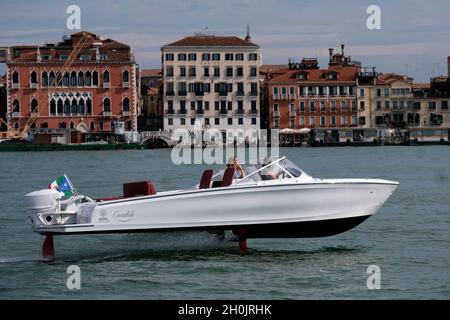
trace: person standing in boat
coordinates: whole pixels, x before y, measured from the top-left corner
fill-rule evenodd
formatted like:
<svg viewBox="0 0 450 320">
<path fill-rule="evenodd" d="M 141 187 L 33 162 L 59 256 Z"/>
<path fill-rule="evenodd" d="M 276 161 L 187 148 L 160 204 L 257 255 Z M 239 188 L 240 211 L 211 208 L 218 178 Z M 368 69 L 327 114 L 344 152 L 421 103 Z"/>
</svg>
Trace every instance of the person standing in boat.
<svg viewBox="0 0 450 320">
<path fill-rule="evenodd" d="M 242 179 L 245 177 L 245 173 L 242 167 L 239 162 L 239 160 L 237 156 L 233 156 L 228 159 L 226 168 L 227 167 L 228 168 L 234 167 L 235 171 L 234 175 L 234 179 Z"/>
</svg>

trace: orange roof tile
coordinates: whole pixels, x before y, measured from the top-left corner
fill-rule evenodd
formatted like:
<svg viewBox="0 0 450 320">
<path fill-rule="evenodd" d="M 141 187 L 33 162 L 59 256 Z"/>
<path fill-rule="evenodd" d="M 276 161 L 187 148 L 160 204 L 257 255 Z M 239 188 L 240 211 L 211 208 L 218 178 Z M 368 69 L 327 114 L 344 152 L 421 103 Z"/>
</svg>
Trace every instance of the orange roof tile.
<svg viewBox="0 0 450 320">
<path fill-rule="evenodd" d="M 243 46 L 247 47 L 250 46 L 259 47 L 258 45 L 235 36 L 224 36 L 202 35 L 196 35 L 194 36 L 189 36 L 177 41 L 164 45 L 163 47 L 188 46 L 188 47 L 201 46 L 216 46 L 220 47 L 237 46 Z"/>
<path fill-rule="evenodd" d="M 153 77 L 162 76 L 162 70 L 160 69 L 142 69 L 140 72 L 141 77 Z"/>
<path fill-rule="evenodd" d="M 297 80 L 297 74 L 307 73 L 307 80 L 298 80 L 304 82 L 340 82 L 344 81 L 351 82 L 356 81 L 358 73 L 358 68 L 354 66 L 348 67 L 331 67 L 327 69 L 317 69 L 297 70 L 292 70 L 278 77 L 271 80 L 270 82 L 279 82 Z M 330 73 L 337 73 L 337 80 L 329 80 L 326 75 Z"/>
</svg>

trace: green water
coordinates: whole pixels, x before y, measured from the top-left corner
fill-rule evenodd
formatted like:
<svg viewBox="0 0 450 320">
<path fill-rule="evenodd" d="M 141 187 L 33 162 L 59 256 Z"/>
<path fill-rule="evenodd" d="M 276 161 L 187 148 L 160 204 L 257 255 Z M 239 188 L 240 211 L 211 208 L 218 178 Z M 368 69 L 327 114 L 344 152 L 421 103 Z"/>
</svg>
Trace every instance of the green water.
<svg viewBox="0 0 450 320">
<path fill-rule="evenodd" d="M 286 155 L 307 172 L 316 177 L 373 177 L 400 181 L 400 187 L 378 213 L 353 230 L 334 237 L 318 239 L 264 239 L 247 241 L 250 248 L 248 255 L 240 253 L 235 242 L 229 241 L 221 242 L 208 233 L 193 233 L 75 236 L 55 237 L 56 259 L 52 264 L 41 261 L 40 253 L 43 237 L 32 232 L 27 210 L 23 206 L 23 195 L 37 189 L 45 188 L 50 181 L 61 173 L 67 172 L 81 193 L 94 197 L 122 194 L 122 182 L 151 179 L 158 190 L 189 187 L 198 183 L 203 167 L 196 165 L 174 166 L 170 159 L 170 150 L 28 152 L 24 153 L 0 153 L 0 299 L 24 298 L 75 299 L 362 299 L 450 299 L 450 148 L 446 146 L 425 147 L 317 148 L 302 148 L 282 149 L 280 154 Z M 81 272 L 81 290 L 69 290 L 66 286 L 68 265 L 79 265 Z M 369 265 L 378 265 L 381 271 L 381 290 L 368 290 L 366 284 L 368 275 L 366 271 Z"/>
</svg>

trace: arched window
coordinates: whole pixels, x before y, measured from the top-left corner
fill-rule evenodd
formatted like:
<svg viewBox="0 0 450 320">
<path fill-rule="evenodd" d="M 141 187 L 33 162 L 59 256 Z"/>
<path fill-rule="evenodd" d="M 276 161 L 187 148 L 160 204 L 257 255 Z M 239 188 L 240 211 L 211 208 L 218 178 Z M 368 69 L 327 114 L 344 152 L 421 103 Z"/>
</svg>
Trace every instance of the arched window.
<svg viewBox="0 0 450 320">
<path fill-rule="evenodd" d="M 111 110 L 111 103 L 109 99 L 110 98 L 105 98 L 103 104 L 103 111 L 108 112 L 112 111 Z"/>
<path fill-rule="evenodd" d="M 130 111 L 130 101 L 128 97 L 126 97 L 125 99 L 124 97 L 123 104 L 123 111 Z"/>
<path fill-rule="evenodd" d="M 52 115 L 56 115 L 56 104 L 55 100 L 52 99 L 50 102 L 50 114 Z"/>
<path fill-rule="evenodd" d="M 69 99 L 66 99 L 64 102 L 64 114 L 66 115 L 70 115 L 70 103 Z"/>
<path fill-rule="evenodd" d="M 13 102 L 13 112 L 15 113 L 19 113 L 20 111 L 20 104 L 18 100 L 16 98 Z"/>
<path fill-rule="evenodd" d="M 104 71 L 103 76 L 103 83 L 108 83 L 110 82 L 110 78 L 109 73 L 106 69 L 106 71 Z"/>
<path fill-rule="evenodd" d="M 92 77 L 93 86 L 98 86 L 99 78 L 98 80 L 98 75 L 97 71 L 94 71 Z"/>
<path fill-rule="evenodd" d="M 84 79 L 83 72 L 80 71 L 78 74 L 78 86 L 80 87 L 84 86 Z"/>
<path fill-rule="evenodd" d="M 54 86 L 58 86 L 61 87 L 62 85 L 62 80 L 63 76 L 61 72 L 62 71 L 58 71 L 57 73 L 56 71 L 56 76 Z"/>
<path fill-rule="evenodd" d="M 125 70 L 123 73 L 122 81 L 125 82 L 129 82 L 129 74 L 128 70 Z"/>
<path fill-rule="evenodd" d="M 64 112 L 63 107 L 63 101 L 60 99 L 58 99 L 57 104 L 57 111 L 58 115 L 63 115 Z"/>
<path fill-rule="evenodd" d="M 85 85 L 87 86 L 91 86 L 92 84 L 91 74 L 88 70 L 85 74 Z"/>
<path fill-rule="evenodd" d="M 75 71 L 74 70 L 71 74 L 70 79 L 70 86 L 74 87 L 77 86 L 77 76 Z"/>
<path fill-rule="evenodd" d="M 92 103 L 90 98 L 89 97 L 86 101 L 86 110 L 88 115 L 91 115 L 92 113 Z"/>
<path fill-rule="evenodd" d="M 30 76 L 30 80 L 31 84 L 36 84 L 38 83 L 37 78 L 37 73 L 34 71 L 33 70 Z"/>
<path fill-rule="evenodd" d="M 55 86 L 55 74 L 52 70 L 49 74 L 49 86 Z"/>
<path fill-rule="evenodd" d="M 70 76 L 68 72 L 67 71 L 64 75 L 63 80 L 63 86 L 68 87 L 70 84 Z"/>
<path fill-rule="evenodd" d="M 84 115 L 85 113 L 85 104 L 83 99 L 80 99 L 78 106 L 78 114 L 80 115 Z"/>
<path fill-rule="evenodd" d="M 128 121 L 127 122 L 127 130 L 130 130 L 128 131 L 132 130 L 132 124 L 130 120 Z"/>
<path fill-rule="evenodd" d="M 74 129 L 74 123 L 72 120 L 69 125 L 70 130 L 71 129 Z"/>
<path fill-rule="evenodd" d="M 95 126 L 93 121 L 91 121 L 90 124 L 90 130 L 93 131 L 95 130 Z"/>
<path fill-rule="evenodd" d="M 71 105 L 71 113 L 72 115 L 76 115 L 77 113 L 78 106 L 77 105 L 77 101 L 74 99 L 73 98 Z"/>
<path fill-rule="evenodd" d="M 32 99 L 30 105 L 30 111 L 33 113 L 38 112 L 38 101 L 36 99 Z"/>
<path fill-rule="evenodd" d="M 48 75 L 46 71 L 45 70 L 42 74 L 42 87 L 47 87 L 48 85 Z"/>
<path fill-rule="evenodd" d="M 104 130 L 104 125 L 103 121 L 100 121 L 99 124 L 99 130 L 102 131 Z"/>
<path fill-rule="evenodd" d="M 19 75 L 17 71 L 14 71 L 12 75 L 12 80 L 13 84 L 19 84 Z"/>
<path fill-rule="evenodd" d="M 64 121 L 63 120 L 60 124 L 60 128 L 65 129 L 66 127 L 66 122 Z"/>
</svg>

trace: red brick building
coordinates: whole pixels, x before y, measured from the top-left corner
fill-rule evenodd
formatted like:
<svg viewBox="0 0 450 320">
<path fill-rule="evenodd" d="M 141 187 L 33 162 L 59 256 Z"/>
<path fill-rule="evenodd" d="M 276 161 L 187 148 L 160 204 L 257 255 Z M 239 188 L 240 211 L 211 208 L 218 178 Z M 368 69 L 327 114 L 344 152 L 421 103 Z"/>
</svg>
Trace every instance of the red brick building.
<svg viewBox="0 0 450 320">
<path fill-rule="evenodd" d="M 137 127 L 137 107 L 139 99 L 139 78 L 138 69 L 129 46 L 110 39 L 103 39 L 94 34 L 80 32 L 64 38 L 61 42 L 54 44 L 17 46 L 10 48 L 11 57 L 7 65 L 8 106 L 7 111 L 8 126 L 12 129 L 21 130 L 30 116 L 37 116 L 36 120 L 31 127 L 35 132 L 51 129 L 63 131 L 72 130 L 86 134 L 113 135 L 115 122 L 123 122 L 126 131 L 135 131 Z M 81 49 L 74 59 L 68 60 L 74 47 Z"/>
<path fill-rule="evenodd" d="M 352 60 L 344 55 L 344 46 L 342 46 L 342 53 L 333 54 L 333 49 L 330 49 L 330 60 L 328 69 L 320 69 L 317 59 L 304 59 L 299 63 L 289 63 L 289 70 L 283 74 L 269 80 L 267 85 L 270 128 L 305 128 L 323 127 L 328 128 L 357 126 L 357 101 L 356 97 L 357 77 L 361 69 L 360 63 Z"/>
</svg>

